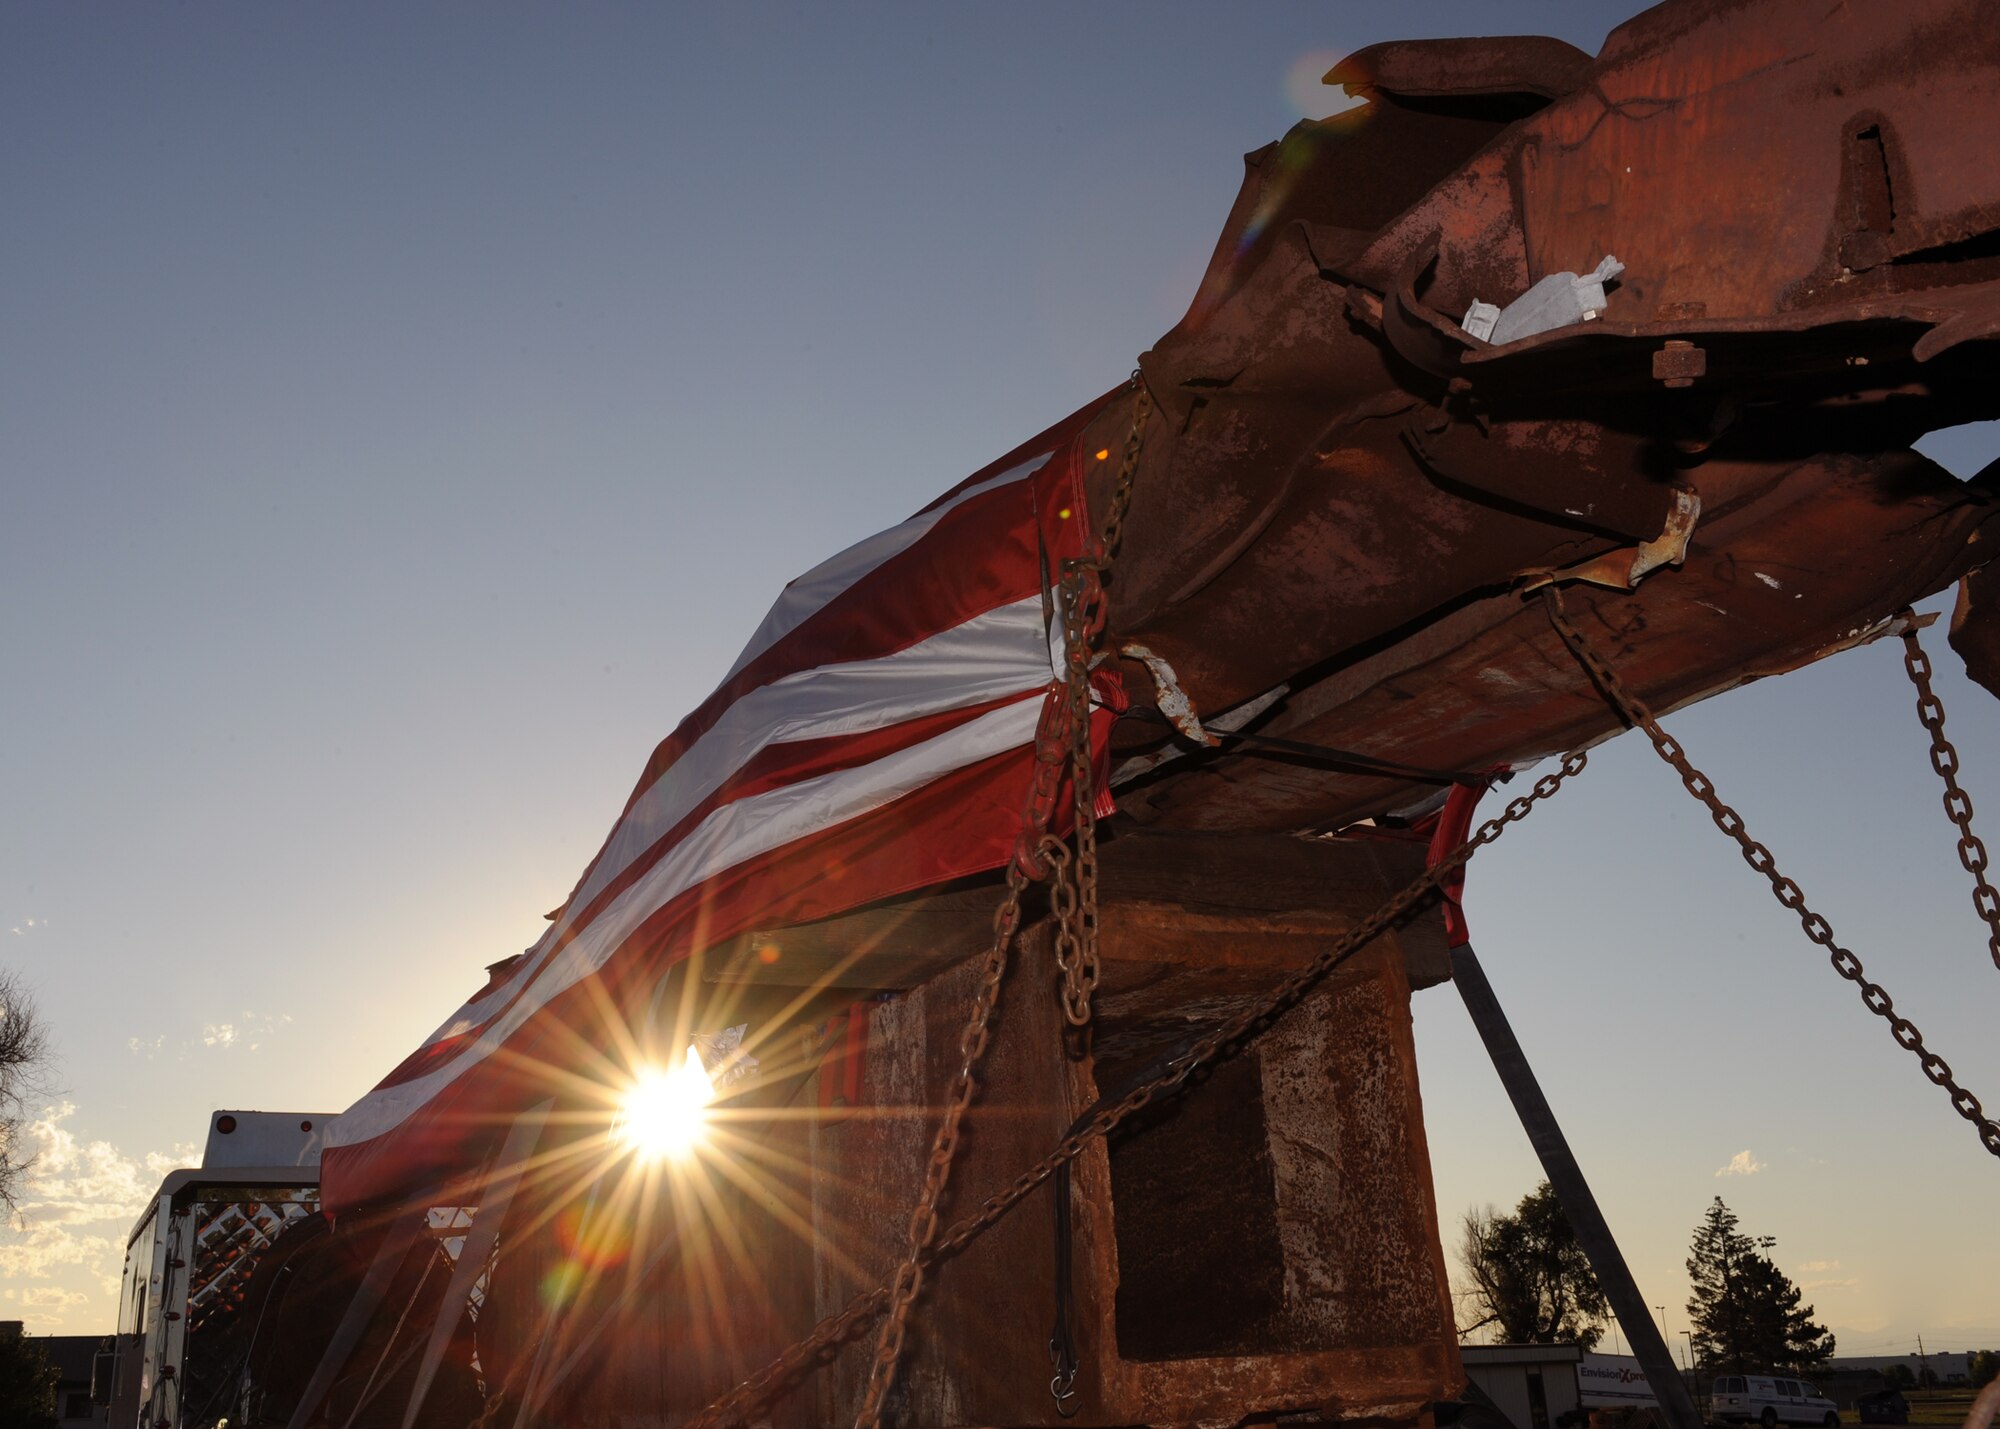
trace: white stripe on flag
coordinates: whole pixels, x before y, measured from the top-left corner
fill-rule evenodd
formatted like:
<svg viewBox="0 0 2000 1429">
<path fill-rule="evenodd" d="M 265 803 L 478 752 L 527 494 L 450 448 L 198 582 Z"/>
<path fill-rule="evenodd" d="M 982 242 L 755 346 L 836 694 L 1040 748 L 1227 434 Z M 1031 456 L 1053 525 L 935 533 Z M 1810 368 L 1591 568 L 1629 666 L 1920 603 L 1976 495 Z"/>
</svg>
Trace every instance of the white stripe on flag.
<svg viewBox="0 0 2000 1429">
<path fill-rule="evenodd" d="M 981 494 L 1031 475 L 1047 463 L 1052 453 L 1045 452 L 957 494 L 952 498 L 897 525 L 858 542 L 788 583 L 724 679 L 733 677 L 755 659 L 876 568 L 915 544 L 952 509 Z"/>
<path fill-rule="evenodd" d="M 612 833 L 588 881 L 572 897 L 570 906 L 580 912 L 611 881 L 693 808 L 770 744 L 811 740 L 882 729 L 901 722 L 1046 686 L 1052 679 L 1051 655 L 1040 619 L 1041 598 L 1037 596 L 984 613 L 916 644 L 878 659 L 826 665 L 798 672 L 743 695 L 636 801 Z"/>
<path fill-rule="evenodd" d="M 324 1144 L 329 1148 L 359 1144 L 391 1131 L 500 1046 L 553 999 L 598 971 L 647 916 L 687 889 L 749 859 L 879 808 L 957 769 L 1032 742 L 1043 702 L 1025 697 L 927 740 L 853 768 L 814 778 L 719 807 L 554 956 L 529 988 L 449 1064 L 408 1082 L 374 1090 L 330 1124 Z"/>
<path fill-rule="evenodd" d="M 993 609 L 907 648 L 873 660 L 835 663 L 795 673 L 744 694 L 647 789 L 615 826 L 586 881 L 570 897 L 564 911 L 506 983 L 458 1010 L 422 1044 L 426 1046 L 472 1029 L 503 1004 L 523 978 L 533 976 L 549 943 L 638 857 L 768 745 L 870 732 L 920 717 L 1043 688 L 1052 680 L 1052 655 L 1041 619 L 1041 596 Z"/>
</svg>

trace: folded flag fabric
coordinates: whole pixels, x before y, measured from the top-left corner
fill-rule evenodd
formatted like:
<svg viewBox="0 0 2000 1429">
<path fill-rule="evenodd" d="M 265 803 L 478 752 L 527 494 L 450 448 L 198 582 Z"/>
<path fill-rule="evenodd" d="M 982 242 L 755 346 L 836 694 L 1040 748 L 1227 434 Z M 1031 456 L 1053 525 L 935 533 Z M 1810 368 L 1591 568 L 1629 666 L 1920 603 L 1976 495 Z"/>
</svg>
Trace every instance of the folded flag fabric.
<svg viewBox="0 0 2000 1429">
<path fill-rule="evenodd" d="M 550 1096 L 593 1019 L 643 999 L 671 963 L 746 931 L 803 922 L 1007 863 L 1020 827 L 1038 721 L 1060 669 L 1060 628 L 1047 619 L 1060 560 L 1081 553 L 1087 533 L 1084 470 L 1100 456 L 1077 449 L 1084 427 L 1116 394 L 1110 394 L 970 477 L 904 522 L 852 546 L 788 585 L 720 686 L 656 748 L 613 830 L 544 934 L 328 1129 L 322 1166 L 322 1199 L 327 1212 L 424 1195 L 477 1168 L 516 1114 Z M 1092 719 L 1100 752 L 1110 720 Z"/>
</svg>

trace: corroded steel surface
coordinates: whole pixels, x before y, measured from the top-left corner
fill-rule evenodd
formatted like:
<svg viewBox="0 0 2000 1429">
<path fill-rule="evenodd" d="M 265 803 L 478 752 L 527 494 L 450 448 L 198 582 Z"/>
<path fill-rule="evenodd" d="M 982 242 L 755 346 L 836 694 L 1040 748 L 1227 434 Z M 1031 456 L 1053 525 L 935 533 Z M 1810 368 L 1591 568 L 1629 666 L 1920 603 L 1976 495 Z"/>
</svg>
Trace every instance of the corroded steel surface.
<svg viewBox="0 0 2000 1429">
<path fill-rule="evenodd" d="M 1435 1230 L 1405 975 L 1390 940 L 1281 1022 L 1259 1050 L 1079 1158 L 1072 1200 L 1080 1425 L 1233 1422 L 1247 1414 L 1321 1411 L 1331 1400 L 1415 1412 L 1460 1382 L 1442 1257 Z M 826 1315 L 892 1269 L 896 1229 L 913 1192 L 927 1142 L 924 1115 L 949 1079 L 972 968 L 969 964 L 871 1012 L 867 1104 L 890 1111 L 814 1131 L 812 1221 L 827 1239 L 820 1255 L 820 1312 Z M 1055 1306 L 1052 1206 L 1046 1189 L 942 1270 L 911 1328 L 913 1352 L 902 1376 L 900 1423 L 1058 1425 L 1043 1348 Z M 1061 1012 L 1045 991 L 1054 969 L 1046 929 L 1031 940 L 997 1028 L 987 1096 L 965 1149 L 965 1200 L 990 1192 L 1052 1143 L 1080 1110 L 1131 1076 L 1116 1063 L 1063 1058 Z M 848 1349 L 818 1386 L 817 1423 L 849 1422 L 867 1369 L 865 1347 Z M 1161 1008 L 1109 1009 L 1113 1035 L 1123 1041 Z M 1177 953 L 1197 958 L 1207 930 L 1184 929 Z M 1294 961 L 1318 946 L 1321 937 L 1291 933 Z M 1170 956 L 1173 939 L 1155 934 L 1149 951 Z M 1162 963 L 1144 981 L 1191 971 Z M 1184 998 L 1177 1008 L 1183 1030 L 1195 1012 Z"/>
<path fill-rule="evenodd" d="M 1798 3 L 1689 3 L 1652 9 L 1615 31 L 1593 64 L 1547 41 L 1415 42 L 1364 50 L 1333 72 L 1369 103 L 1258 151 L 1193 309 L 1141 362 L 1170 428 L 1148 446 L 1114 593 L 1113 634 L 1167 657 L 1204 718 L 1285 685 L 1253 728 L 1443 769 L 1521 761 L 1619 727 L 1536 615 L 1522 616 L 1520 589 L 1537 571 L 1567 569 L 1658 535 L 1679 492 L 1702 505 L 1685 564 L 1582 599 L 1649 696 L 1670 706 L 1809 659 L 1984 563 L 1995 539 L 1993 498 L 1908 451 L 1925 430 L 1999 414 L 2000 158 L 1982 136 L 2000 86 L 2000 11 L 1964 0 L 1841 9 Z M 1312 829 L 1419 801 L 1424 790 L 1237 753 L 1203 753 L 1119 791 L 1129 820 L 1204 828 Z M 1490 348 L 1456 324 L 1474 297 L 1503 304 L 1549 272 L 1587 270 L 1608 252 L 1627 265 L 1601 318 Z M 1987 646 L 1975 582 L 1955 643 Z M 1151 679 L 1136 663 L 1124 672 L 1142 700 Z"/>
<path fill-rule="evenodd" d="M 2000 86 L 2000 9 L 1987 0 L 1670 0 L 1615 29 L 1595 59 L 1551 38 L 1400 42 L 1350 56 L 1331 75 L 1366 103 L 1257 151 L 1188 315 L 1140 360 L 1153 402 L 1101 648 L 1147 653 L 1114 665 L 1137 706 L 1436 771 L 1515 765 L 1614 735 L 1622 724 L 1550 626 L 1533 589 L 1559 581 L 1572 616 L 1648 705 L 1667 710 L 1886 633 L 1900 608 L 1965 578 L 1952 639 L 1975 676 L 2000 691 L 1996 497 L 1911 451 L 1923 432 L 2000 414 L 2000 151 L 1989 139 Z M 1125 1141 L 1076 1160 L 1083 1423 L 1231 1421 L 1252 1410 L 1408 1422 L 1458 1378 L 1408 1028 L 1407 991 L 1438 931 L 1413 924 L 1318 993 L 1250 1057 Z M 1343 847 L 1352 879 L 1303 878 L 1275 843 L 1427 806 L 1438 785 L 1171 737 L 1165 718 L 1118 725 L 1096 1060 L 1065 1061 L 1046 969 L 1011 986 L 964 1173 L 974 1197 L 1041 1155 L 1096 1093 L 1277 981 L 1415 853 Z M 925 1152 L 923 1116 L 788 1120 L 773 1103 L 771 1130 L 746 1151 L 768 1177 L 721 1192 L 704 1257 L 676 1259 L 617 1304 L 631 1318 L 568 1392 L 573 1418 L 677 1419 L 740 1379 L 887 1267 Z M 967 955 L 982 943 L 995 892 L 977 880 L 799 929 L 763 929 L 680 973 L 730 1009 L 767 1005 L 807 1022 L 869 987 L 912 990 L 868 1005 L 870 1101 L 914 1114 L 947 1079 Z M 941 1275 L 891 1419 L 926 1424 L 1054 1422 L 1040 1356 L 1054 1271 L 1046 1221 L 1016 1214 Z M 575 1184 L 549 1189 L 501 1248 L 479 1344 L 489 1372 L 531 1361 Z M 1550 273 L 1591 271 L 1608 253 L 1625 264 L 1599 317 L 1493 347 L 1459 326 L 1474 299 L 1504 306 Z M 1230 1177 L 1255 1179 L 1265 1199 L 1241 1241 L 1256 1262 L 1207 1317 L 1160 1289 L 1213 1278 L 1212 1226 L 1177 1222 L 1170 1171 L 1184 1162 L 1189 1196 L 1226 1220 Z M 856 1350 L 773 1421 L 801 1426 L 851 1415 L 864 1363 Z M 1118 449 L 1133 415 L 1126 398 L 1097 416 L 1094 446 Z M 1099 514 L 1111 495 L 1108 463 L 1090 495 Z"/>
</svg>

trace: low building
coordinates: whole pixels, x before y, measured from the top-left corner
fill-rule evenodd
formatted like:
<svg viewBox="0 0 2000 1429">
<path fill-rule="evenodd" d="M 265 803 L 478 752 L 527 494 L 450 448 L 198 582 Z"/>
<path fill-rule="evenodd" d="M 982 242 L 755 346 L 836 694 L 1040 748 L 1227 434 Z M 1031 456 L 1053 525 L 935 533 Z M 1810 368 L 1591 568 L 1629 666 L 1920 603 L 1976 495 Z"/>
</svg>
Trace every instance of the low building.
<svg viewBox="0 0 2000 1429">
<path fill-rule="evenodd" d="M 91 1395 L 93 1363 L 99 1348 L 107 1342 L 104 1336 L 49 1336 L 27 1335 L 22 1320 L 0 1321 L 0 1336 L 21 1340 L 28 1346 L 40 1349 L 56 1372 L 55 1404 L 57 1429 L 75 1429 L 108 1423 L 108 1409 L 93 1404 Z"/>
<path fill-rule="evenodd" d="M 82 1429 L 87 1426 L 108 1424 L 109 1407 L 93 1404 L 91 1395 L 93 1363 L 98 1352 L 107 1342 L 107 1336 L 81 1335 L 31 1336 L 43 1345 L 50 1360 L 58 1370 L 57 1399 L 57 1429 Z"/>
<path fill-rule="evenodd" d="M 1914 1353 L 1893 1356 L 1837 1357 L 1829 1361 L 1828 1368 L 1833 1371 L 1870 1370 L 1881 1373 L 1896 1365 L 1906 1367 L 1916 1384 L 1924 1385 L 1927 1370 L 1936 1385 L 1969 1384 L 1971 1351 L 1959 1352 L 1932 1351 L 1921 1355 Z"/>
<path fill-rule="evenodd" d="M 1498 1344 L 1461 1346 L 1461 1356 L 1468 1379 L 1516 1429 L 1557 1429 L 1558 1425 L 1576 1423 L 1582 1416 L 1582 1402 L 1577 1371 L 1584 1354 L 1577 1345 Z"/>
</svg>

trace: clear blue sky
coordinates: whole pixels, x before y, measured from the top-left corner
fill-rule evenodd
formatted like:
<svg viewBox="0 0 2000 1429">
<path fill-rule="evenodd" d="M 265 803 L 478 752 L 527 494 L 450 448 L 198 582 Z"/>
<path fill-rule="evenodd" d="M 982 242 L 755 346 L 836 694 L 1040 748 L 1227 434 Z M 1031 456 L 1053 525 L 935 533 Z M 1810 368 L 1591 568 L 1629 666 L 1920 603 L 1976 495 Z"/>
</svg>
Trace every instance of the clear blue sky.
<svg viewBox="0 0 2000 1429">
<path fill-rule="evenodd" d="M 784 579 L 906 512 L 1115 381 L 1183 309 L 1237 187 L 1241 154 L 1341 101 L 1301 83 L 1347 50 L 1397 35 L 1545 31 L 1594 50 L 1627 6 L 1493 0 L 1471 4 L 894 6 L 10 6 L 0 17 L 0 708 L 0 962 L 29 976 L 61 1045 L 64 1104 L 41 1132 L 55 1173 L 34 1227 L 0 1245 L 0 1313 L 42 1329 L 107 1329 L 118 1242 L 159 1156 L 200 1138 L 210 1106 L 339 1109 L 397 1060 L 566 894 L 655 741 L 713 685 Z M 1723 1193 L 1857 1354 L 1924 1335 L 1933 1349 L 2000 1342 L 1993 1162 L 1645 749 L 1619 740 L 1565 797 L 1478 862 L 1470 898 L 1482 952 L 1651 1298 L 1684 1326 L 1682 1255 L 1708 1197 Z M 1675 717 L 1673 727 L 1971 1086 L 2000 1100 L 1999 975 L 1987 961 L 1894 650 L 1878 646 Z M 1512 1204 L 1540 1175 L 1448 987 L 1419 998 L 1420 1049 L 1440 1205 Z M 2000 711 L 1939 660 L 1973 795 L 2000 820 Z M 2000 453 L 1981 431 L 1937 444 L 1964 471 Z M 1715 1176 L 1746 1150 L 1753 1175 Z"/>
</svg>

